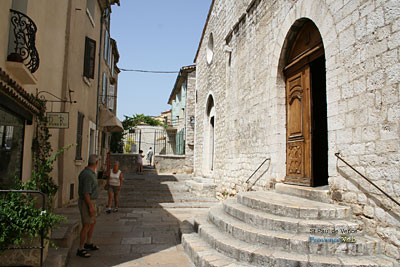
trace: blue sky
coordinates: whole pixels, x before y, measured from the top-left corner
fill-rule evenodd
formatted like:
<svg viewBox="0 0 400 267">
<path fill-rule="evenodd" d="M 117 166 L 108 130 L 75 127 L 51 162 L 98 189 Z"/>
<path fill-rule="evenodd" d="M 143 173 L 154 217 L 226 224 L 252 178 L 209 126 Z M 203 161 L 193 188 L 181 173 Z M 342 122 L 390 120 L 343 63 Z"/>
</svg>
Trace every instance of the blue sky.
<svg viewBox="0 0 400 267">
<path fill-rule="evenodd" d="M 191 65 L 195 56 L 211 2 L 211 0 L 121 0 L 121 6 L 113 6 L 111 21 L 111 35 L 117 42 L 120 55 L 120 60 L 118 64 L 119 68 L 132 69 L 178 71 L 182 66 Z M 153 74 L 130 72 L 119 73 L 117 117 L 123 120 L 125 115 L 142 114 L 155 116 L 170 108 L 167 102 L 178 74 Z"/>
</svg>

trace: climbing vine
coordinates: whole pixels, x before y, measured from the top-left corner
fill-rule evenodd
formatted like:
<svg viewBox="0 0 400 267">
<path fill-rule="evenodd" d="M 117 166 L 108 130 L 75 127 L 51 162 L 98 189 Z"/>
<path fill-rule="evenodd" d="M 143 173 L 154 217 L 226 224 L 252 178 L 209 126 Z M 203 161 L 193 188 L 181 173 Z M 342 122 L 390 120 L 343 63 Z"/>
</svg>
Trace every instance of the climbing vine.
<svg viewBox="0 0 400 267">
<path fill-rule="evenodd" d="M 53 166 L 55 159 L 51 159 L 50 156 L 52 149 L 51 144 L 49 140 L 51 135 L 47 126 L 47 120 L 45 112 L 46 110 L 46 101 L 36 98 L 42 107 L 39 114 L 36 117 L 36 123 L 35 136 L 32 143 L 33 165 L 33 174 L 32 179 L 34 179 L 37 186 L 37 189 L 44 193 L 52 200 L 58 189 L 58 186 L 54 182 L 50 174 L 54 167 Z"/>
</svg>

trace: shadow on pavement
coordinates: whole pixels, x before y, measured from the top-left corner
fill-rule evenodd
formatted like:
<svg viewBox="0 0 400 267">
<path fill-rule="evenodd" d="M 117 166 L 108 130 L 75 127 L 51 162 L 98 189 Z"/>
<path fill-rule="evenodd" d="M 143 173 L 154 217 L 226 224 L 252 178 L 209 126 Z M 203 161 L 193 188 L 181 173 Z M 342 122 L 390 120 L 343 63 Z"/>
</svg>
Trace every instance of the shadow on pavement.
<svg viewBox="0 0 400 267">
<path fill-rule="evenodd" d="M 102 213 L 97 218 L 97 224 L 92 242 L 99 246 L 101 250 L 91 252 L 92 256 L 87 259 L 76 256 L 76 250 L 78 246 L 78 239 L 74 244 L 69 260 L 68 266 L 74 267 L 79 266 L 163 266 L 193 266 L 189 259 L 184 253 L 180 245 L 181 231 L 191 232 L 194 216 L 205 213 L 215 200 L 208 198 L 200 198 L 188 192 L 185 182 L 189 177 L 185 176 L 163 175 L 157 175 L 153 169 L 146 169 L 144 175 L 132 174 L 124 174 L 125 178 L 120 197 L 119 211 L 111 214 Z"/>
</svg>

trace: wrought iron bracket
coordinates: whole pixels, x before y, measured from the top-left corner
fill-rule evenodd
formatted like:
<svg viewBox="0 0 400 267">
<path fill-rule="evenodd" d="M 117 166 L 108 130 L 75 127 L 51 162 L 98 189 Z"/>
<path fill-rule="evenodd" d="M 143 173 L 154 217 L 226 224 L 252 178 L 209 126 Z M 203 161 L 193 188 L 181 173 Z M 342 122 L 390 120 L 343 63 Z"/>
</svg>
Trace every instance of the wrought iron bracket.
<svg viewBox="0 0 400 267">
<path fill-rule="evenodd" d="M 68 103 L 68 102 L 72 104 L 72 103 L 76 103 L 78 102 L 74 100 L 74 101 L 72 100 L 71 93 L 75 91 L 69 89 L 69 100 L 67 99 L 63 99 L 49 92 L 45 91 L 40 91 L 40 93 L 37 89 L 36 96 L 38 97 L 43 101 L 45 101 L 51 103 L 56 103 L 54 102 L 63 103 Z M 40 95 L 43 94 L 47 94 L 51 96 L 57 100 L 50 100 L 46 99 L 44 95 Z"/>
</svg>

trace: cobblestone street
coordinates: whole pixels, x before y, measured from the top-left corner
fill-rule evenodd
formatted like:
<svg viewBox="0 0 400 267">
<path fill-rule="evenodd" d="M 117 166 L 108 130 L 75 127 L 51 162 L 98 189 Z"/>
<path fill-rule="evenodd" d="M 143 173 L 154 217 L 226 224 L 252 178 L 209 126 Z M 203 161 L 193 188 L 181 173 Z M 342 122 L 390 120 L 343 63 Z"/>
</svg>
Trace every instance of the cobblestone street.
<svg viewBox="0 0 400 267">
<path fill-rule="evenodd" d="M 213 203 L 212 199 L 202 198 L 197 198 L 185 190 L 184 181 L 189 178 L 182 177 L 178 179 L 173 176 L 159 176 L 148 170 L 144 175 L 125 175 L 125 180 L 120 199 L 120 210 L 116 213 L 107 214 L 103 211 L 97 218 L 97 222 L 93 239 L 93 243 L 99 246 L 100 250 L 91 252 L 92 256 L 88 259 L 75 256 L 78 245 L 78 240 L 75 241 L 68 260 L 68 266 L 75 267 L 86 266 L 177 266 L 184 267 L 193 265 L 182 249 L 180 242 L 180 229 L 184 228 L 188 229 L 193 221 L 194 216 L 206 213 L 208 209 Z"/>
</svg>

